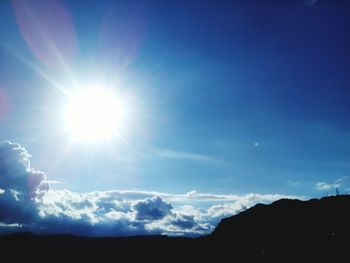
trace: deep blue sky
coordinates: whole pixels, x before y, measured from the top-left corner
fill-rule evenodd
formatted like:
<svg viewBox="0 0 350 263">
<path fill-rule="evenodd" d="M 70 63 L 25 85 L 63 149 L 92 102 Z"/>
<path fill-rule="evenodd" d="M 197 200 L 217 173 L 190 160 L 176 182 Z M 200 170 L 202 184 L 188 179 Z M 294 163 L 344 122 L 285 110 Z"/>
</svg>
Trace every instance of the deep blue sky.
<svg viewBox="0 0 350 263">
<path fill-rule="evenodd" d="M 40 39 L 43 35 L 33 33 L 27 22 L 27 39 L 19 28 L 21 13 L 9 0 L 0 2 L 0 141 L 9 140 L 20 143 L 32 156 L 32 166 L 47 173 L 48 179 L 62 182 L 52 187 L 83 191 L 121 189 L 136 189 L 162 192 L 183 193 L 193 190 L 202 192 L 243 194 L 252 192 L 289 194 L 312 197 L 332 192 L 337 179 L 350 175 L 350 155 L 350 5 L 343 1 L 318 1 L 311 6 L 299 1 L 246 1 L 64 1 L 65 13 L 69 15 L 72 27 L 67 31 L 59 19 L 44 15 L 37 17 L 40 27 L 54 34 L 62 28 L 60 36 L 49 41 Z M 71 89 L 69 73 L 81 82 L 95 81 L 94 76 L 101 76 L 107 82 L 117 78 L 122 79 L 117 91 L 132 96 L 131 106 L 134 110 L 129 130 L 124 135 L 130 145 L 117 141 L 90 145 L 76 144 L 67 149 L 69 142 L 59 117 L 64 103 L 64 95 L 53 84 L 53 80 L 66 90 Z M 66 64 L 65 70 L 49 57 L 52 48 L 43 49 L 47 43 L 52 43 L 58 50 Z M 43 53 L 39 56 L 28 43 L 28 37 Z M 345 191 L 349 186 L 346 179 L 341 179 L 341 190 Z M 327 184 L 321 192 L 316 187 L 321 182 Z M 72 43 L 72 55 L 66 49 L 70 48 Z"/>
</svg>

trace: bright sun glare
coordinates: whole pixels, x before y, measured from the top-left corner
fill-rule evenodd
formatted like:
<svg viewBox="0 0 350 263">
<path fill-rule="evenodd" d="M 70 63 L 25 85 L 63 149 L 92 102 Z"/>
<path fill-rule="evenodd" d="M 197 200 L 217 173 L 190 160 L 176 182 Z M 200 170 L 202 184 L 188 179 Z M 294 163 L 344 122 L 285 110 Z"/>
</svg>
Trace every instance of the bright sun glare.
<svg viewBox="0 0 350 263">
<path fill-rule="evenodd" d="M 116 133 L 119 125 L 121 112 L 122 110 L 117 100 L 111 90 L 99 89 L 93 89 L 82 90 L 71 96 L 65 111 L 65 116 L 66 127 L 75 141 L 87 141 L 103 139 L 103 140 L 112 138 Z"/>
</svg>

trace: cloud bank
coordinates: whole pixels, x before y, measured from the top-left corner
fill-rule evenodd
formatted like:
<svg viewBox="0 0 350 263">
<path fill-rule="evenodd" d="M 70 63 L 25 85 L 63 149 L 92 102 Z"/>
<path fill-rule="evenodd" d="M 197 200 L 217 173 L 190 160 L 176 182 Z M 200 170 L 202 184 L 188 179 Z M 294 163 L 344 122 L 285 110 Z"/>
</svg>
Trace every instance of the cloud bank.
<svg viewBox="0 0 350 263">
<path fill-rule="evenodd" d="M 220 195 L 201 193 L 193 191 L 180 195 L 165 193 L 141 191 L 124 191 L 120 190 L 80 193 L 67 190 L 54 190 L 50 188 L 45 174 L 32 168 L 30 164 L 30 156 L 26 150 L 18 144 L 5 141 L 0 144 L 0 233 L 27 231 L 45 234 L 57 234 L 66 233 L 89 236 L 125 236 L 155 234 L 195 236 L 210 233 L 222 218 L 233 215 L 258 203 L 269 203 L 278 199 L 291 197 L 276 194 L 270 195 L 251 194 L 243 195 Z"/>
</svg>

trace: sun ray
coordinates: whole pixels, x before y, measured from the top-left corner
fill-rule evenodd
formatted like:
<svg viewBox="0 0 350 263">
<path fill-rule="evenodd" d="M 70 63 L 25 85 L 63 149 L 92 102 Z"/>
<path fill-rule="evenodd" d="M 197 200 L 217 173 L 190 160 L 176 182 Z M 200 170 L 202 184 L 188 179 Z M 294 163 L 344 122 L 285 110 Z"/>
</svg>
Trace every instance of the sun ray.
<svg viewBox="0 0 350 263">
<path fill-rule="evenodd" d="M 44 79 L 55 88 L 63 94 L 67 96 L 69 93 L 69 92 L 65 86 L 66 85 L 60 84 L 60 82 L 55 80 L 49 76 L 50 75 L 46 73 L 41 69 L 33 63 L 26 59 L 21 55 L 13 49 L 7 46 L 2 45 L 4 49 L 6 49 L 9 53 L 10 54 L 21 61 L 23 64 L 27 66 L 31 69 L 42 78 Z"/>
</svg>

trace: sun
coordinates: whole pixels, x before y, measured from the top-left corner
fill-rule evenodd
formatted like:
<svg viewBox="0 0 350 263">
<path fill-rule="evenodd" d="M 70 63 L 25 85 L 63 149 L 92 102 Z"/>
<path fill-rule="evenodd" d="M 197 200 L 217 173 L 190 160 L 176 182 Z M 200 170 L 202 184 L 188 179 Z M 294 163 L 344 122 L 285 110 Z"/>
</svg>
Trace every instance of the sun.
<svg viewBox="0 0 350 263">
<path fill-rule="evenodd" d="M 86 141 L 105 140 L 113 138 L 116 134 L 119 126 L 121 125 L 120 120 L 122 109 L 120 104 L 111 90 L 99 88 L 87 88 L 79 91 L 69 97 L 67 105 L 64 112 L 64 118 L 66 129 L 70 134 L 74 141 Z"/>
</svg>

